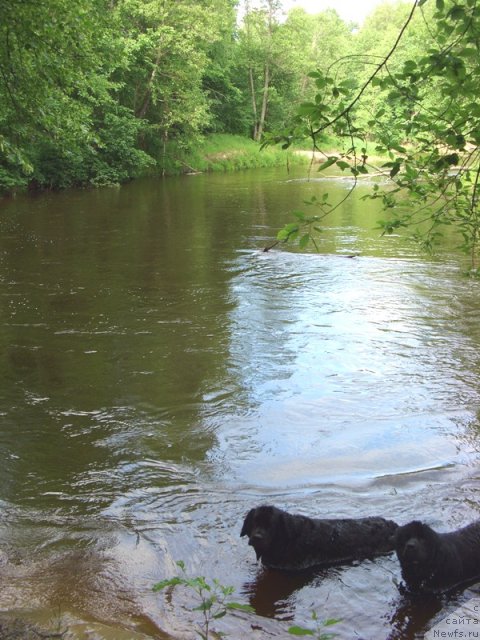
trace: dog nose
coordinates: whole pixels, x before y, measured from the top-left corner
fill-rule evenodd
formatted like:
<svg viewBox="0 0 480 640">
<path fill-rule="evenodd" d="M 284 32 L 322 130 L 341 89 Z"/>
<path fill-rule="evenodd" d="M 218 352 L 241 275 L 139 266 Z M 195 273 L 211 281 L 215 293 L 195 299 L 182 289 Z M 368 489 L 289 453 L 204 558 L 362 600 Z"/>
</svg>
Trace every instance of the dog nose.
<svg viewBox="0 0 480 640">
<path fill-rule="evenodd" d="M 249 543 L 250 545 L 254 545 L 254 544 L 262 541 L 263 539 L 263 534 L 259 532 L 255 532 L 250 536 Z"/>
<path fill-rule="evenodd" d="M 418 553 L 418 540 L 414 538 L 407 541 L 404 548 L 404 553 L 406 557 L 416 557 Z"/>
</svg>

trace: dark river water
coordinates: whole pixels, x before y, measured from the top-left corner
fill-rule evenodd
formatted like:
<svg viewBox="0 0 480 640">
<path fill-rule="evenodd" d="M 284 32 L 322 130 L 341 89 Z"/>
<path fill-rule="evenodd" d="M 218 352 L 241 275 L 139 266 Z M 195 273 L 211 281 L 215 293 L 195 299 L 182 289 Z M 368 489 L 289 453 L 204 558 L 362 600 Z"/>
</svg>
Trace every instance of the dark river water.
<svg viewBox="0 0 480 640">
<path fill-rule="evenodd" d="M 304 200 L 328 190 L 339 201 L 351 184 L 344 180 L 305 180 L 305 170 L 278 169 L 139 181 L 120 188 L 16 198 L 0 203 L 0 510 L 0 610 L 6 615 L 69 631 L 65 638 L 120 640 L 194 637 L 197 600 L 187 588 L 154 593 L 152 585 L 179 572 L 174 562 L 184 560 L 187 574 L 235 587 L 234 600 L 255 607 L 256 615 L 233 612 L 213 625 L 233 639 L 289 637 L 288 625 L 310 626 L 313 610 L 320 620 L 341 618 L 331 629 L 339 639 L 387 640 L 416 638 L 477 591 L 475 586 L 444 597 L 410 600 L 399 591 L 400 573 L 395 555 L 304 575 L 262 570 L 239 531 L 249 508 L 265 503 L 314 517 L 351 517 L 381 515 L 403 523 L 420 518 L 443 532 L 466 524 L 479 517 L 480 282 L 464 276 L 465 262 L 451 238 L 437 258 L 427 258 L 401 237 L 381 237 L 374 228 L 380 215 L 376 204 L 360 199 L 371 187 L 366 183 L 326 222 L 317 253 L 280 248 L 262 253 L 294 209 L 305 209 Z"/>
</svg>

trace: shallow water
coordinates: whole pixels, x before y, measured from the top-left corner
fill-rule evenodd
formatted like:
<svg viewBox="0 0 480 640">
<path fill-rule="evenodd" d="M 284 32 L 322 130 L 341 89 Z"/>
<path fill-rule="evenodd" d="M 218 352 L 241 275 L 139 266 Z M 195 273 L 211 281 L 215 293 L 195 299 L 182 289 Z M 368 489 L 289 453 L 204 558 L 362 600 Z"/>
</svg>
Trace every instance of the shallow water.
<svg viewBox="0 0 480 640">
<path fill-rule="evenodd" d="M 464 525 L 479 516 L 479 282 L 465 277 L 454 239 L 447 240 L 440 258 L 428 259 L 402 238 L 378 237 L 376 204 L 359 199 L 370 188 L 364 184 L 326 224 L 318 254 L 277 249 L 262 253 L 293 209 L 306 208 L 302 201 L 329 189 L 340 200 L 349 186 L 348 180 L 307 180 L 300 170 L 288 175 L 284 169 L 138 181 L 122 188 L 18 198 L 0 204 L 0 344 L 2 359 L 0 394 L 0 506 L 0 608 L 10 615 L 67 628 L 71 638 L 193 638 L 195 598 L 186 590 L 153 594 L 152 584 L 177 572 L 175 560 L 184 560 L 188 574 L 235 586 L 235 600 L 254 605 L 257 617 L 233 612 L 215 624 L 232 637 L 289 637 L 284 628 L 293 623 L 308 627 L 313 609 L 321 619 L 342 618 L 332 629 L 341 638 L 414 638 L 474 591 L 410 602 L 399 592 L 400 572 L 394 555 L 310 574 L 287 575 L 262 569 L 239 532 L 247 510 L 263 502 L 315 517 L 352 517 L 379 514 L 402 523 L 420 518 L 442 531 Z"/>
</svg>

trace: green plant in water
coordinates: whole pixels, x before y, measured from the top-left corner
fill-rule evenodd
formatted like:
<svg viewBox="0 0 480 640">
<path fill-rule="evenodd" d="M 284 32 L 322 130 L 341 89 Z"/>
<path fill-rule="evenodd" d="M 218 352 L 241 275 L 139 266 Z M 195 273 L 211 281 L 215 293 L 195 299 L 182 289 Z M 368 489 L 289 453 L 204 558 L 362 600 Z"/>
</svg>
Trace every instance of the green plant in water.
<svg viewBox="0 0 480 640">
<path fill-rule="evenodd" d="M 184 586 L 192 590 L 199 601 L 198 605 L 191 610 L 202 613 L 202 619 L 196 631 L 201 640 L 209 640 L 211 637 L 213 621 L 224 617 L 229 611 L 239 610 L 254 614 L 253 607 L 233 601 L 229 598 L 234 592 L 234 587 L 222 585 L 217 579 L 213 579 L 211 584 L 202 576 L 187 578 L 184 561 L 176 561 L 177 566 L 181 569 L 183 575 L 160 581 L 153 586 L 153 590 L 157 592 L 169 587 Z M 314 629 L 293 625 L 288 630 L 289 634 L 297 636 L 311 636 L 318 640 L 332 640 L 337 634 L 324 630 L 340 622 L 338 619 L 328 619 L 324 621 L 319 620 L 317 613 L 312 610 L 311 617 L 314 624 Z M 222 633 L 214 632 L 222 637 Z"/>
<path fill-rule="evenodd" d="M 198 599 L 200 604 L 192 609 L 201 613 L 202 619 L 196 630 L 199 637 L 203 640 L 208 640 L 211 638 L 212 626 L 213 621 L 224 617 L 228 611 L 237 610 L 241 610 L 251 613 L 255 612 L 250 605 L 235 602 L 230 599 L 234 591 L 234 587 L 222 585 L 217 579 L 213 579 L 212 583 L 208 583 L 205 577 L 201 576 L 191 578 L 187 577 L 185 569 L 185 563 L 182 561 L 177 561 L 177 565 L 181 570 L 183 575 L 164 580 L 159 582 L 154 585 L 153 590 L 157 592 L 169 587 L 172 588 L 179 585 L 184 586 L 192 590 Z"/>
<path fill-rule="evenodd" d="M 316 640 L 330 640 L 336 637 L 337 633 L 325 632 L 326 629 L 340 622 L 340 619 L 328 619 L 324 621 L 319 620 L 317 613 L 312 610 L 311 617 L 314 624 L 314 629 L 305 628 L 297 625 L 289 627 L 288 631 L 291 635 L 300 636 L 310 636 L 316 638 Z"/>
</svg>

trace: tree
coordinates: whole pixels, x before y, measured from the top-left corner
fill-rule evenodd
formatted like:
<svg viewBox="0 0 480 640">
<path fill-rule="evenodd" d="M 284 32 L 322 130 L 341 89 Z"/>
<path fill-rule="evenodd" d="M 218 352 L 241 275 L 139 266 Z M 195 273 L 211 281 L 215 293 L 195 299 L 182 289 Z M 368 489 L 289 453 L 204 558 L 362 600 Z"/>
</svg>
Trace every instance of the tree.
<svg viewBox="0 0 480 640">
<path fill-rule="evenodd" d="M 125 179 L 147 164 L 149 158 L 135 147 L 139 124 L 128 111 L 118 107 L 115 98 L 116 86 L 110 75 L 122 57 L 115 40 L 108 0 L 82 0 L 72 3 L 67 0 L 0 0 L 0 131 L 0 191 L 31 183 L 46 187 L 57 187 L 88 182 L 101 183 Z"/>
<path fill-rule="evenodd" d="M 117 10 L 122 27 L 124 49 L 127 53 L 127 63 L 117 78 L 124 85 L 120 96 L 121 102 L 135 113 L 137 118 L 147 120 L 149 124 L 147 144 L 154 154 L 165 154 L 169 139 L 183 139 L 185 144 L 192 144 L 200 133 L 211 124 L 209 97 L 204 88 L 203 83 L 206 71 L 210 67 L 209 53 L 214 45 L 223 37 L 228 24 L 233 25 L 233 3 L 229 0 L 205 0 L 199 3 L 188 0 L 119 0 Z"/>
<path fill-rule="evenodd" d="M 244 107 L 244 101 L 242 93 L 237 81 L 237 70 L 238 44 L 236 36 L 236 13 L 231 1 L 229 3 L 229 12 L 225 17 L 219 31 L 219 40 L 210 44 L 208 51 L 208 61 L 203 76 L 203 89 L 208 100 L 211 117 L 210 123 L 207 128 L 207 132 L 225 132 L 249 136 L 249 113 Z"/>
<path fill-rule="evenodd" d="M 308 72 L 315 68 L 327 72 L 332 62 L 351 53 L 353 38 L 352 33 L 348 25 L 340 18 L 335 10 L 329 9 L 313 15 L 306 13 L 303 9 L 297 8 L 291 10 L 288 14 L 283 33 L 283 39 L 282 56 L 296 72 L 297 85 L 296 90 L 297 101 L 314 99 L 315 85 Z"/>
<path fill-rule="evenodd" d="M 396 118 L 389 121 L 394 133 L 376 128 L 377 143 L 376 150 L 388 154 L 388 160 L 381 168 L 393 183 L 386 189 L 375 187 L 371 197 L 381 198 L 387 215 L 381 226 L 386 233 L 402 228 L 415 227 L 414 235 L 428 248 L 434 244 L 444 226 L 453 225 L 463 238 L 463 247 L 470 255 L 472 269 L 476 270 L 480 231 L 479 193 L 480 185 L 480 108 L 477 97 L 480 84 L 480 10 L 475 0 L 436 0 L 434 9 L 432 0 L 417 0 L 412 3 L 408 14 L 388 53 L 379 60 L 375 59 L 366 78 L 359 86 L 337 81 L 334 73 L 313 72 L 318 91 L 314 102 L 304 104 L 299 109 L 296 126 L 302 126 L 316 144 L 321 133 L 329 129 L 350 140 L 350 148 L 344 155 L 327 159 L 320 169 L 336 164 L 342 171 L 350 171 L 355 177 L 369 171 L 367 147 L 370 131 L 383 117 L 387 105 L 395 109 Z M 301 218 L 279 232 L 278 240 L 311 237 L 309 229 L 329 213 L 328 203 L 322 201 L 320 215 Z M 422 20 L 426 26 L 426 36 L 423 51 L 416 50 L 395 66 L 395 58 L 413 26 L 415 18 Z M 373 93 L 378 97 L 370 119 L 364 125 L 360 116 L 368 110 Z M 308 233 L 302 235 L 305 226 Z"/>
<path fill-rule="evenodd" d="M 239 31 L 239 44 L 237 74 L 237 85 L 249 104 L 244 106 L 250 111 L 251 137 L 259 142 L 268 133 L 288 126 L 300 101 L 312 97 L 313 82 L 308 76 L 308 71 L 316 65 L 327 66 L 339 51 L 345 54 L 349 47 L 350 31 L 348 27 L 332 9 L 313 16 L 298 8 L 290 10 L 283 20 L 280 2 L 258 2 L 254 4 L 246 0 L 242 26 Z"/>
<path fill-rule="evenodd" d="M 240 46 L 248 76 L 248 89 L 251 103 L 252 123 L 252 138 L 257 141 L 261 139 L 265 127 L 276 58 L 276 46 L 279 41 L 275 37 L 279 25 L 278 14 L 281 4 L 276 0 L 263 0 L 260 8 L 251 9 L 250 2 L 246 0 L 245 5 L 244 25 L 240 35 Z"/>
</svg>

